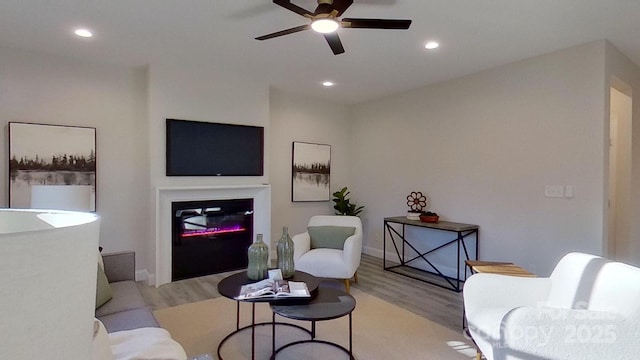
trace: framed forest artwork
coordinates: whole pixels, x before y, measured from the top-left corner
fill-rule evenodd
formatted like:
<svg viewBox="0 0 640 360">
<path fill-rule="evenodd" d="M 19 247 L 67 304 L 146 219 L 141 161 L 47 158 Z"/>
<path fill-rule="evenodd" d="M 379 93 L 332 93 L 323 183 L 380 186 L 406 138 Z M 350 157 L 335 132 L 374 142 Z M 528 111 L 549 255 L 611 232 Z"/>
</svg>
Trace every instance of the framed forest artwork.
<svg viewBox="0 0 640 360">
<path fill-rule="evenodd" d="M 292 202 L 320 201 L 330 201 L 330 181 L 331 149 L 330 145 L 319 144 L 300 142 L 293 142 L 292 159 Z"/>
<path fill-rule="evenodd" d="M 9 122 L 9 208 L 31 208 L 86 211 L 96 211 L 96 128 Z"/>
</svg>

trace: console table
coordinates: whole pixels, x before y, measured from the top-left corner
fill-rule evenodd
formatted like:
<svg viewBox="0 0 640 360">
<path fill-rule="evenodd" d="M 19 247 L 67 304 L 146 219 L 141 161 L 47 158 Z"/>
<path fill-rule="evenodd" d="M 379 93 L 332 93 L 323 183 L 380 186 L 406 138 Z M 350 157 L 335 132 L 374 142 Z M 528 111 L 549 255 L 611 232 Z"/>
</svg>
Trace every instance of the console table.
<svg viewBox="0 0 640 360">
<path fill-rule="evenodd" d="M 436 223 L 428 223 L 417 220 L 410 220 L 403 216 L 384 218 L 383 241 L 383 269 L 387 270 L 425 282 L 458 292 L 462 290 L 461 284 L 464 280 L 461 275 L 461 268 L 466 260 L 478 259 L 479 226 L 475 225 L 443 221 Z M 406 239 L 405 234 L 405 226 L 431 229 L 444 232 L 456 233 L 456 238 L 425 251 L 418 250 L 414 239 Z M 441 270 L 429 260 L 428 255 L 433 254 L 440 249 L 454 247 L 457 251 L 456 265 L 457 269 L 455 278 L 443 274 Z M 388 266 L 386 257 L 387 243 L 388 236 L 400 263 Z M 419 272 L 434 274 L 443 279 L 447 283 L 438 283 L 426 277 L 419 276 Z M 433 270 L 431 271 L 413 266 L 419 262 L 427 265 Z M 468 242 L 475 240 L 475 246 L 470 249 Z M 412 256 L 407 256 L 406 250 L 411 250 Z M 470 257 L 470 250 L 473 250 L 473 258 Z M 414 271 L 400 271 L 409 269 Z M 464 259 L 460 258 L 463 252 Z M 472 240 L 466 239 L 471 236 Z"/>
</svg>

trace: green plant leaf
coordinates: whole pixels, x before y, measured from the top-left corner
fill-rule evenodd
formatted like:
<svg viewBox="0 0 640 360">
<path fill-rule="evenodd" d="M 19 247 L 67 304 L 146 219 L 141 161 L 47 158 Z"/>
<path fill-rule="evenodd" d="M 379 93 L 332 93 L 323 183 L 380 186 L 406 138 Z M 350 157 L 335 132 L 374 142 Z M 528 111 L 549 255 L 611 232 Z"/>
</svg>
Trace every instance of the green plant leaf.
<svg viewBox="0 0 640 360">
<path fill-rule="evenodd" d="M 333 193 L 334 198 L 333 201 L 335 204 L 333 208 L 336 212 L 337 215 L 345 215 L 356 216 L 362 212 L 365 206 L 358 206 L 350 201 L 348 197 L 350 193 L 347 187 L 343 187 L 340 191 L 337 191 Z"/>
</svg>

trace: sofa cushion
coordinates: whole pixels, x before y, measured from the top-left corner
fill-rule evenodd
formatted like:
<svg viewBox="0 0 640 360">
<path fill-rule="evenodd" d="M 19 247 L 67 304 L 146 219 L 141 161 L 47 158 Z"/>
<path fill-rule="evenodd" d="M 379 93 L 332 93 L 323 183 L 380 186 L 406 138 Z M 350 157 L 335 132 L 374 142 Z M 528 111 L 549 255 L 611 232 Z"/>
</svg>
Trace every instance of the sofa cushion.
<svg viewBox="0 0 640 360">
<path fill-rule="evenodd" d="M 114 333 L 112 332 L 130 330 L 142 327 L 160 327 L 160 326 L 152 311 L 149 307 L 144 307 L 142 308 L 134 309 L 106 315 L 99 318 L 102 322 L 109 333 Z"/>
<path fill-rule="evenodd" d="M 145 307 L 146 305 L 142 296 L 136 285 L 136 283 L 132 281 L 122 281 L 118 282 L 110 283 L 113 294 L 113 298 L 100 307 L 96 309 L 96 317 L 100 317 L 118 312 Z"/>
<path fill-rule="evenodd" d="M 310 238 L 310 249 L 321 248 L 329 248 L 342 250 L 344 248 L 344 244 L 347 238 L 351 236 L 355 233 L 355 227 L 331 226 L 310 226 L 307 228 Z"/>
<path fill-rule="evenodd" d="M 130 251 L 106 254 L 105 253 L 102 257 L 104 264 L 105 273 L 110 282 L 131 281 L 135 281 L 135 253 Z"/>
<path fill-rule="evenodd" d="M 183 360 L 188 357 L 181 345 L 173 339 L 167 330 L 160 328 L 140 328 L 128 331 L 120 331 L 108 334 L 114 356 L 116 360 L 133 359 L 156 360 Z"/>
<path fill-rule="evenodd" d="M 352 277 L 346 264 L 345 265 L 343 251 L 341 250 L 326 248 L 318 248 L 305 253 L 296 262 L 296 268 L 300 268 L 309 273 L 317 277 L 326 278 L 335 278 L 344 279 Z"/>
<path fill-rule="evenodd" d="M 110 300 L 113 296 L 113 292 L 107 278 L 105 274 L 102 266 L 98 262 L 97 269 L 97 277 L 96 294 L 96 298 L 95 307 L 97 308 L 103 305 Z"/>
</svg>

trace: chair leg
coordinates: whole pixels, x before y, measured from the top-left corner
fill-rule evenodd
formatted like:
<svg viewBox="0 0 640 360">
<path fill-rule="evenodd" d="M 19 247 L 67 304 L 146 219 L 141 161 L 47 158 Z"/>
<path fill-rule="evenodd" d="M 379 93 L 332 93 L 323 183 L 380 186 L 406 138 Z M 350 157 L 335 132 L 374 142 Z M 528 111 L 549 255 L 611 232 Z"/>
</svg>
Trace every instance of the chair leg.
<svg viewBox="0 0 640 360">
<path fill-rule="evenodd" d="M 357 283 L 358 283 L 358 281 L 357 270 L 354 274 L 353 279 L 354 277 L 354 282 Z"/>
<path fill-rule="evenodd" d="M 345 290 L 348 295 L 350 292 L 350 280 L 348 279 L 344 279 L 345 286 Z"/>
<path fill-rule="evenodd" d="M 475 360 L 482 360 L 483 356 L 481 352 L 478 350 L 476 354 Z"/>
</svg>

